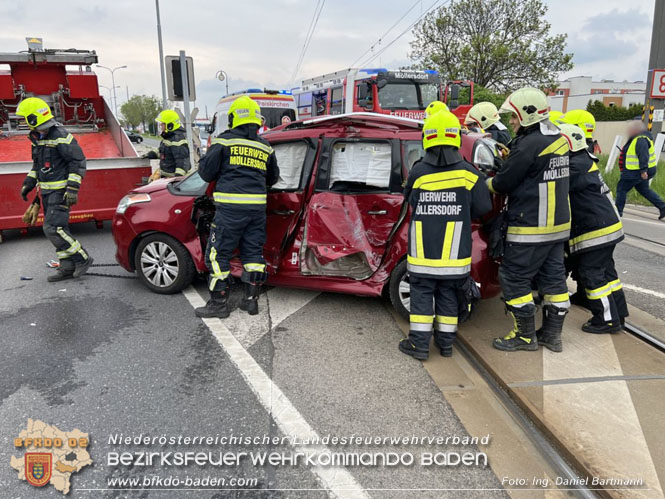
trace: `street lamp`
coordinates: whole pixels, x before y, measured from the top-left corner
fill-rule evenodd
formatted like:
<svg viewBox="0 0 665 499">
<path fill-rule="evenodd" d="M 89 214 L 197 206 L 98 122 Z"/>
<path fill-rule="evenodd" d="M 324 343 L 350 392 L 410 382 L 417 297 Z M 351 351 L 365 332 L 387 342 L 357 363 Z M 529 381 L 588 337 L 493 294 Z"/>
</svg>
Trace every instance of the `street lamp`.
<svg viewBox="0 0 665 499">
<path fill-rule="evenodd" d="M 120 66 L 112 69 L 108 67 L 100 65 L 96 65 L 97 68 L 101 68 L 109 70 L 111 72 L 112 80 L 113 97 L 114 105 L 114 112 L 117 120 L 118 118 L 117 105 L 117 101 L 115 89 L 116 89 L 114 78 L 114 72 L 119 69 L 123 69 L 128 67 L 126 65 Z"/>
<path fill-rule="evenodd" d="M 99 85 L 100 88 L 104 88 L 104 89 L 108 90 L 109 94 L 109 101 L 112 105 L 113 98 L 112 100 L 112 90 L 111 88 L 104 85 Z M 115 88 L 119 88 L 119 85 L 118 87 Z"/>
<path fill-rule="evenodd" d="M 226 95 L 229 95 L 228 81 L 228 77 L 226 72 L 222 70 L 219 70 L 216 75 L 217 79 L 226 83 Z"/>
</svg>

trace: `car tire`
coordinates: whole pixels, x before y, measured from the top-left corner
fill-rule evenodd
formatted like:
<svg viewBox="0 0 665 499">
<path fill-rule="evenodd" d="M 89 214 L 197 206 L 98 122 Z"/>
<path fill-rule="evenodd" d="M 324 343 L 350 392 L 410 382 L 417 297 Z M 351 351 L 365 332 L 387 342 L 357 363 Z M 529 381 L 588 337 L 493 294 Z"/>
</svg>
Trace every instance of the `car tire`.
<svg viewBox="0 0 665 499">
<path fill-rule="evenodd" d="M 154 292 L 161 294 L 173 294 L 179 292 L 192 283 L 196 274 L 196 270 L 191 256 L 186 248 L 177 240 L 165 234 L 158 233 L 147 236 L 140 241 L 137 247 L 134 260 L 137 275 L 144 285 Z"/>
<path fill-rule="evenodd" d="M 143 142 L 143 138 L 140 137 L 136 139 L 139 144 Z"/>
<path fill-rule="evenodd" d="M 409 319 L 409 311 L 410 293 L 407 269 L 407 264 L 406 260 L 402 260 L 392 271 L 389 286 L 389 295 L 391 303 L 398 314 L 408 321 Z"/>
</svg>

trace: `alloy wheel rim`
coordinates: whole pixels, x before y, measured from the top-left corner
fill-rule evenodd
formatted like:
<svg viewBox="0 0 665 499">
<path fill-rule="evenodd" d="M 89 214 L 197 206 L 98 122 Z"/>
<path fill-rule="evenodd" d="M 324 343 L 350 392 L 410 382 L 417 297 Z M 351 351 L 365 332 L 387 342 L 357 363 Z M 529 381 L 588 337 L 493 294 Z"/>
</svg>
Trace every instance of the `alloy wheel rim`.
<svg viewBox="0 0 665 499">
<path fill-rule="evenodd" d="M 166 243 L 159 241 L 153 241 L 145 246 L 140 256 L 141 270 L 148 281 L 155 286 L 162 288 L 172 285 L 179 275 L 179 264 L 177 256 L 173 248 Z"/>
<path fill-rule="evenodd" d="M 408 273 L 405 273 L 399 283 L 398 292 L 399 298 L 401 302 L 408 312 L 410 310 L 410 296 L 411 294 L 410 289 L 410 285 Z"/>
</svg>

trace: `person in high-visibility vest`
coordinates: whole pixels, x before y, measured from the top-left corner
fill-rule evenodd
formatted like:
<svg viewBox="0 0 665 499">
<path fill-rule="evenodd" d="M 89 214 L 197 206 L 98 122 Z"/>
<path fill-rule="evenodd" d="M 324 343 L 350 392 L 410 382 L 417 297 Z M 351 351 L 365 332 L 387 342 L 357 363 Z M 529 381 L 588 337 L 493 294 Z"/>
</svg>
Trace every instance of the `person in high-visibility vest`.
<svg viewBox="0 0 665 499">
<path fill-rule="evenodd" d="M 564 244 L 569 238 L 571 224 L 568 198 L 569 182 L 569 148 L 567 140 L 560 134 L 560 129 L 548 119 L 549 108 L 545 94 L 539 89 L 526 87 L 513 92 L 500 108 L 500 112 L 511 113 L 510 123 L 516 133 L 504 166 L 495 176 L 488 179 L 488 188 L 494 193 L 507 195 L 507 228 L 505 249 L 499 272 L 499 277 L 506 306 L 514 321 L 514 327 L 505 337 L 493 339 L 493 347 L 505 351 L 538 350 L 535 322 L 536 308 L 532 293 L 532 284 L 534 280 L 543 298 L 543 305 L 547 312 L 544 316 L 542 328 L 548 332 L 548 343 L 554 351 L 562 351 L 561 335 L 564 320 L 570 306 L 564 262 Z"/>
<path fill-rule="evenodd" d="M 79 190 L 86 171 L 86 159 L 74 136 L 56 121 L 47 103 L 40 98 L 28 97 L 19 102 L 16 114 L 23 117 L 31 130 L 28 136 L 32 143 L 33 166 L 24 181 L 21 190 L 21 197 L 28 202 L 27 194 L 38 185 L 41 193 L 44 215 L 43 232 L 56 249 L 60 264 L 56 273 L 47 277 L 47 281 L 54 282 L 80 277 L 87 272 L 93 261 L 81 244 L 71 233 L 69 227 L 70 208 L 77 203 Z"/>
<path fill-rule="evenodd" d="M 629 138 L 623 147 L 619 156 L 619 164 L 621 175 L 617 188 L 616 206 L 620 215 L 622 216 L 628 192 L 634 188 L 653 205 L 659 209 L 659 220 L 665 219 L 665 203 L 656 192 L 650 188 L 649 181 L 656 175 L 658 158 L 655 150 L 653 138 L 642 121 L 634 120 L 629 123 L 627 131 Z"/>
<path fill-rule="evenodd" d="M 210 298 L 205 307 L 196 308 L 197 317 L 215 317 L 224 318 L 229 316 L 227 305 L 229 290 L 230 260 L 235 249 L 239 247 L 243 270 L 241 279 L 244 284 L 244 299 L 240 307 L 251 315 L 258 315 L 258 299 L 260 286 L 268 277 L 263 252 L 266 236 L 266 216 L 267 188 L 279 181 L 279 169 L 274 151 L 268 142 L 257 134 L 262 121 L 258 103 L 247 96 L 242 96 L 234 100 L 228 112 L 229 129 L 211 141 L 211 145 L 199 166 L 199 174 L 205 182 L 216 182 L 213 197 L 216 209 L 205 255 L 207 265 L 211 272 L 208 279 Z"/>
<path fill-rule="evenodd" d="M 408 337 L 399 343 L 399 350 L 419 360 L 427 360 L 431 336 L 434 331 L 435 343 L 443 357 L 451 356 L 457 329 L 459 308 L 458 295 L 470 278 L 472 243 L 472 220 L 482 216 L 492 209 L 491 199 L 482 175 L 470 164 L 464 160 L 459 151 L 461 140 L 461 126 L 457 117 L 446 109 L 427 116 L 423 126 L 423 146 L 426 156 L 410 170 L 404 192 L 405 199 L 411 208 L 407 265 L 410 281 L 410 329 Z"/>
</svg>

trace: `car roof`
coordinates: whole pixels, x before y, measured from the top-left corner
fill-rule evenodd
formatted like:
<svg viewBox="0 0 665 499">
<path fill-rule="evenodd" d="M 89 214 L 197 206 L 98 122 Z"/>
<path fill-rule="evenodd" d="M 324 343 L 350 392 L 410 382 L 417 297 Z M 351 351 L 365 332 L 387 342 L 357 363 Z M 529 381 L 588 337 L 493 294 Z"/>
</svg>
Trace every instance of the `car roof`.
<svg viewBox="0 0 665 499">
<path fill-rule="evenodd" d="M 340 125 L 345 125 L 352 124 L 360 127 L 365 126 L 369 128 L 384 128 L 392 130 L 401 129 L 412 131 L 420 130 L 424 121 L 397 116 L 366 112 L 353 112 L 349 113 L 336 115 L 328 115 L 295 121 L 286 125 L 281 125 L 270 130 L 266 135 L 272 131 L 314 128 L 328 128 Z"/>
</svg>

